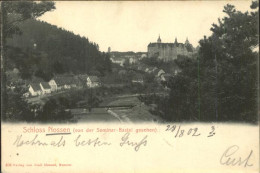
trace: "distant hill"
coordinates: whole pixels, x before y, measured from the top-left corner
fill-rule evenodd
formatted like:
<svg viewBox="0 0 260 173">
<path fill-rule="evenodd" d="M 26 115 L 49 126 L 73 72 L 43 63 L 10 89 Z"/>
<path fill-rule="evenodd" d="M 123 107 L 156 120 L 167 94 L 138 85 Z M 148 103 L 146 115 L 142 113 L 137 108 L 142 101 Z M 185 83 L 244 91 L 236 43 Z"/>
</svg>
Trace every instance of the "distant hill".
<svg viewBox="0 0 260 173">
<path fill-rule="evenodd" d="M 110 71 L 111 65 L 108 54 L 102 53 L 99 50 L 98 44 L 91 42 L 86 38 L 75 34 L 53 25 L 41 21 L 29 19 L 23 22 L 18 25 L 22 32 L 22 34 L 16 33 L 12 38 L 8 38 L 7 41 L 7 69 L 18 68 L 23 78 L 29 78 L 35 75 L 36 76 L 44 78 L 47 80 L 56 74 L 71 73 L 77 74 L 82 73 L 92 73 L 100 75 L 104 75 L 108 71 Z"/>
</svg>

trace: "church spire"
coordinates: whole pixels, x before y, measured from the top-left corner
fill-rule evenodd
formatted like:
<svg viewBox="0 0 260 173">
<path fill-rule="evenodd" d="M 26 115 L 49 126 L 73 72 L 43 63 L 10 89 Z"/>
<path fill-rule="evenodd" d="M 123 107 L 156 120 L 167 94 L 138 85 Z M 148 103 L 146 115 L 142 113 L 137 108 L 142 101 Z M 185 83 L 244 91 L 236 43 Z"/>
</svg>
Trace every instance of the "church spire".
<svg viewBox="0 0 260 173">
<path fill-rule="evenodd" d="M 161 43 L 160 33 L 159 36 L 157 40 L 157 43 Z"/>
</svg>

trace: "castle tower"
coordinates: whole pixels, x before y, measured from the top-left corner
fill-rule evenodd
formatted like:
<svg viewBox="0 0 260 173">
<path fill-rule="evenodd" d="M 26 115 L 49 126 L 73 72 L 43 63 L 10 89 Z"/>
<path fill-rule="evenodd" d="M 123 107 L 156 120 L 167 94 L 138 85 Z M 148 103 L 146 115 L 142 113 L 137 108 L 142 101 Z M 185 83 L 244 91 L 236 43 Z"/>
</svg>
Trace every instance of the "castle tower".
<svg viewBox="0 0 260 173">
<path fill-rule="evenodd" d="M 178 42 L 177 41 L 177 37 L 175 37 L 175 42 L 173 43 L 177 44 Z"/>
<path fill-rule="evenodd" d="M 189 45 L 190 44 L 187 36 L 185 43 L 185 45 Z"/>
<path fill-rule="evenodd" d="M 161 41 L 160 34 L 157 40 L 157 43 L 161 43 Z"/>
</svg>

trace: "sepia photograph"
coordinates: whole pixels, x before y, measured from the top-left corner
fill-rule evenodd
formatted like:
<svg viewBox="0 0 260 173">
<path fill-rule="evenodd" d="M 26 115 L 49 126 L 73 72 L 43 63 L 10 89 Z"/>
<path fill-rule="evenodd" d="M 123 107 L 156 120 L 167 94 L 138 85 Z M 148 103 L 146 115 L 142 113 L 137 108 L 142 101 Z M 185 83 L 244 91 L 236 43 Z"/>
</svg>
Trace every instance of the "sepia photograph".
<svg viewBox="0 0 260 173">
<path fill-rule="evenodd" d="M 229 121 L 255 123 L 258 119 L 258 71 L 259 41 L 258 18 L 259 13 L 258 1 L 242 1 L 188 2 L 162 2 L 160 6 L 153 6 L 154 2 L 68 2 L 64 1 L 50 2 L 6 2 L 1 3 L 3 37 L 2 42 L 2 120 L 14 122 L 20 121 L 31 122 L 90 122 L 94 121 L 115 122 L 174 122 L 187 121 L 204 122 L 225 122 Z"/>
<path fill-rule="evenodd" d="M 207 1 L 34 1 L 1 1 L 1 130 L 2 168 L 4 173 L 15 172 L 83 172 L 155 172 L 212 173 L 225 172 L 229 173 L 242 172 L 255 173 L 259 171 L 259 0 Z"/>
</svg>

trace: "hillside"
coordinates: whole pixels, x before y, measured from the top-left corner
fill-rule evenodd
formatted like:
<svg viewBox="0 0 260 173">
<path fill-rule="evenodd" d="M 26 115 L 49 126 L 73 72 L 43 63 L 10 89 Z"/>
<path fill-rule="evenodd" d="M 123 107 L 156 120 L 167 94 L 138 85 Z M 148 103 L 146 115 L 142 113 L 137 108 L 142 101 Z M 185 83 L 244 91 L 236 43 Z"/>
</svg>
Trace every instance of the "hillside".
<svg viewBox="0 0 260 173">
<path fill-rule="evenodd" d="M 48 23 L 30 19 L 23 22 L 18 25 L 22 33 L 15 34 L 7 40 L 7 70 L 15 67 L 18 68 L 21 73 L 22 78 L 30 78 L 34 75 L 43 78 L 47 80 L 56 74 L 71 73 L 77 74 L 82 73 L 90 73 L 103 76 L 110 68 L 110 61 L 108 55 L 99 51 L 98 44 L 91 42 L 86 38 L 75 34 L 53 25 L 48 24 Z"/>
</svg>

